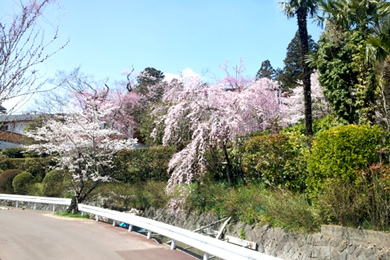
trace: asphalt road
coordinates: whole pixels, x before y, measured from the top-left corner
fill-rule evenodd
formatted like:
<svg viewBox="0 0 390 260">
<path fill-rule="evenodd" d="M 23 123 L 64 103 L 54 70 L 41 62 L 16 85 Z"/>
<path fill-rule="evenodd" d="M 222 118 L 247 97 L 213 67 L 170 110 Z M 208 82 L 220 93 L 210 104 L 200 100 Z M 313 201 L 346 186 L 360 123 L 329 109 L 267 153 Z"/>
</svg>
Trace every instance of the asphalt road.
<svg viewBox="0 0 390 260">
<path fill-rule="evenodd" d="M 133 232 L 129 233 L 126 229 L 118 227 L 105 223 L 87 219 L 76 219 L 57 217 L 48 212 L 10 208 L 10 210 L 0 210 L 0 260 L 64 260 L 75 259 L 79 260 L 83 259 L 94 260 L 121 260 L 140 259 L 144 260 L 155 259 L 163 260 L 167 259 L 180 260 L 194 260 L 195 258 L 185 253 L 178 250 L 171 250 L 167 245 L 159 244 L 153 240 L 149 240 L 144 236 Z"/>
</svg>

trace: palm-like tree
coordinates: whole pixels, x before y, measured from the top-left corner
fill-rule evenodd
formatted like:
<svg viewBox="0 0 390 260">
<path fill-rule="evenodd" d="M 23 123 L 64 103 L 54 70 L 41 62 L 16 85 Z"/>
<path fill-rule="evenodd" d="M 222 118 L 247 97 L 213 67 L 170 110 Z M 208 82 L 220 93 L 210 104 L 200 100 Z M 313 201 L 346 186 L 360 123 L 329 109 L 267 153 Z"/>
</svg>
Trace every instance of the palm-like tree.
<svg viewBox="0 0 390 260">
<path fill-rule="evenodd" d="M 308 64 L 306 63 L 305 58 L 309 51 L 309 47 L 307 25 L 307 19 L 308 15 L 312 16 L 316 13 L 318 5 L 319 0 L 290 0 L 287 2 L 281 2 L 280 4 L 285 14 L 288 18 L 297 17 L 298 25 L 298 30 L 300 42 L 301 54 L 302 78 L 304 89 L 305 122 L 306 135 L 313 135 L 312 126 L 312 117 L 311 86 L 310 77 L 311 71 Z"/>
</svg>

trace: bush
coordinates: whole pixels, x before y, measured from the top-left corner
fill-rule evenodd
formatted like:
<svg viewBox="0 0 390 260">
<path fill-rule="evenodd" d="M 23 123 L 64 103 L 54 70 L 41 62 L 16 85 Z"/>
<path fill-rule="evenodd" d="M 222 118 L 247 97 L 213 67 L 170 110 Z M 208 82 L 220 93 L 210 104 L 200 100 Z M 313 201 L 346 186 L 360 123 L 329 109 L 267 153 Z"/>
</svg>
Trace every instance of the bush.
<svg viewBox="0 0 390 260">
<path fill-rule="evenodd" d="M 4 157 L 11 158 L 24 158 L 23 153 L 25 150 L 24 148 L 20 147 L 9 147 L 2 150 L 1 153 Z"/>
<path fill-rule="evenodd" d="M 13 180 L 18 174 L 22 172 L 21 170 L 13 169 L 9 169 L 0 173 L 0 193 L 13 194 L 14 192 L 14 190 L 12 184 Z"/>
<path fill-rule="evenodd" d="M 34 178 L 32 174 L 28 172 L 23 172 L 21 173 L 20 173 L 13 179 L 12 184 L 15 194 L 23 195 L 27 195 L 30 194 L 31 188 L 34 183 Z"/>
<path fill-rule="evenodd" d="M 370 126 L 364 125 L 360 126 L 354 125 L 347 125 L 333 128 L 318 134 L 315 138 L 312 148 L 312 153 L 308 161 L 309 176 L 306 182 L 311 193 L 315 196 L 318 191 L 323 187 L 328 179 L 334 179 L 341 182 L 354 182 L 357 178 L 357 173 L 361 170 L 379 161 L 380 157 L 379 151 L 385 146 L 384 141 L 387 134 L 377 126 Z"/>
<path fill-rule="evenodd" d="M 130 150 L 119 153 L 116 159 L 116 166 L 120 173 L 116 175 L 117 179 L 124 182 L 131 183 L 143 182 L 147 180 L 163 181 L 167 181 L 169 178 L 167 171 L 169 161 L 172 156 L 174 152 L 174 147 L 164 147 L 155 147 L 135 149 Z"/>
<path fill-rule="evenodd" d="M 263 193 L 264 208 L 264 212 L 261 217 L 261 222 L 268 223 L 274 226 L 277 226 L 289 230 L 305 232 L 319 231 L 322 221 L 319 210 L 309 204 L 308 198 L 303 194 L 297 193 L 293 193 L 289 191 L 272 190 L 268 190 Z"/>
<path fill-rule="evenodd" d="M 320 132 L 325 131 L 337 126 L 344 125 L 345 125 L 345 121 L 341 119 L 339 119 L 333 115 L 327 115 L 322 118 L 318 119 L 314 119 L 313 122 L 312 128 L 314 135 L 318 134 Z M 286 133 L 289 132 L 298 132 L 302 134 L 303 135 L 305 135 L 306 130 L 305 129 L 305 125 L 303 121 L 303 119 L 301 122 L 292 126 L 289 126 L 282 129 L 282 132 Z"/>
<path fill-rule="evenodd" d="M 37 180 L 38 181 L 42 181 L 46 173 L 50 166 L 54 166 L 55 162 L 49 157 L 44 158 L 0 158 L 0 169 L 4 170 L 11 169 L 18 169 L 22 171 L 26 171 L 31 173 Z"/>
<path fill-rule="evenodd" d="M 150 207 L 163 208 L 167 205 L 167 196 L 165 193 L 166 182 L 148 181 L 142 184 L 118 183 L 107 183 L 103 184 L 96 189 L 91 196 L 91 200 L 101 200 L 103 197 L 103 207 L 116 210 L 126 211 L 132 208 L 143 209 Z"/>
<path fill-rule="evenodd" d="M 48 172 L 42 182 L 42 191 L 44 196 L 51 197 L 62 197 L 62 196 L 64 192 L 64 176 L 62 171 L 57 170 L 53 170 L 49 172 Z"/>
<path fill-rule="evenodd" d="M 310 205 L 306 197 L 302 194 L 289 192 L 266 188 L 262 185 L 250 185 L 238 187 L 228 187 L 223 183 L 211 183 L 201 185 L 194 183 L 188 186 L 188 194 L 185 204 L 186 211 L 211 212 L 220 218 L 231 216 L 234 221 L 240 221 L 249 224 L 268 224 L 296 231 L 316 231 L 320 228 L 321 220 L 319 216 L 319 211 Z"/>
<path fill-rule="evenodd" d="M 255 137 L 246 141 L 243 147 L 244 151 L 242 157 L 242 167 L 244 172 L 244 176 L 248 183 L 264 182 L 270 185 L 298 191 L 305 189 L 306 165 L 306 161 L 309 151 L 306 138 L 298 133 L 286 133 L 282 134 L 272 134 Z"/>
</svg>

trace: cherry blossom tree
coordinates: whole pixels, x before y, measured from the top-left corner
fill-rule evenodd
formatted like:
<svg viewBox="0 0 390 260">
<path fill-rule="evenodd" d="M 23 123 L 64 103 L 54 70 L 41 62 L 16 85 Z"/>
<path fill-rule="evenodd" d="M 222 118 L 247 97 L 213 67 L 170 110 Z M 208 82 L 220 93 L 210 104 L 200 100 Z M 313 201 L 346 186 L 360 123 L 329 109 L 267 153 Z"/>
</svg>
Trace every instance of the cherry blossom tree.
<svg viewBox="0 0 390 260">
<path fill-rule="evenodd" d="M 49 39 L 45 39 L 45 32 L 37 25 L 45 9 L 52 1 L 48 0 L 31 0 L 29 1 L 19 1 L 20 12 L 13 15 L 5 16 L 0 17 L 0 104 L 15 97 L 22 98 L 19 104 L 23 102 L 23 98 L 27 97 L 39 91 L 46 81 L 41 73 L 39 73 L 39 65 L 43 63 L 58 51 L 64 47 L 66 43 L 58 48 L 53 50 L 54 42 L 59 38 L 57 29 Z M 13 112 L 11 107 L 9 112 Z"/>
<path fill-rule="evenodd" d="M 120 130 L 121 125 L 117 121 L 118 111 L 121 111 L 121 103 L 115 102 L 109 99 L 109 89 L 102 91 L 75 93 L 78 101 L 73 110 L 63 116 L 56 119 L 50 119 L 41 127 L 27 132 L 26 136 L 40 142 L 40 143 L 29 146 L 29 150 L 34 150 L 42 154 L 48 154 L 53 156 L 58 161 L 58 168 L 63 169 L 70 174 L 72 179 L 74 195 L 71 205 L 67 211 L 77 210 L 77 203 L 83 202 L 87 197 L 96 187 L 102 183 L 110 181 L 115 173 L 113 169 L 113 159 L 116 153 L 122 150 L 131 148 L 136 143 L 136 139 L 129 138 L 126 132 Z M 128 98 L 125 96 L 124 101 Z"/>
<path fill-rule="evenodd" d="M 302 82 L 298 82 L 299 85 L 293 89 L 292 93 L 282 98 L 282 102 L 287 106 L 283 111 L 283 116 L 285 123 L 290 124 L 296 124 L 301 121 L 305 118 L 305 111 L 304 102 L 303 87 Z M 322 117 L 331 113 L 330 107 L 323 93 L 323 88 L 320 84 L 318 80 L 318 72 L 311 73 L 311 92 L 312 108 L 313 118 L 317 119 Z"/>
<path fill-rule="evenodd" d="M 163 145 L 169 145 L 188 140 L 188 144 L 180 151 L 174 155 L 169 164 L 169 171 L 171 175 L 167 188 L 171 190 L 179 184 L 184 183 L 188 184 L 198 179 L 204 172 L 206 164 L 205 152 L 211 148 L 219 148 L 223 150 L 227 166 L 227 179 L 232 182 L 230 159 L 227 152 L 227 145 L 235 140 L 236 136 L 259 130 L 271 129 L 274 123 L 278 120 L 282 106 L 277 96 L 278 84 L 274 81 L 265 78 L 255 81 L 248 78 L 241 78 L 238 67 L 237 74 L 233 76 L 229 74 L 221 81 L 211 85 L 202 83 L 199 77 L 182 79 L 171 85 L 163 98 L 164 104 L 169 107 L 166 114 L 155 125 L 164 124 Z"/>
</svg>

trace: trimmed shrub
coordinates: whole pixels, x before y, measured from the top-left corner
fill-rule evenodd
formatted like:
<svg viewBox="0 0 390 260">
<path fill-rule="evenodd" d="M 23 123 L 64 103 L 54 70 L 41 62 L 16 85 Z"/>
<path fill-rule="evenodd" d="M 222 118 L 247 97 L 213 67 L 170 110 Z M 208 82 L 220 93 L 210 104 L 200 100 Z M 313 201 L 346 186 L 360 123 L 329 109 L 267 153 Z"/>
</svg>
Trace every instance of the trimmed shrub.
<svg viewBox="0 0 390 260">
<path fill-rule="evenodd" d="M 272 134 L 254 137 L 246 141 L 243 147 L 244 151 L 242 157 L 242 166 L 245 178 L 248 183 L 264 182 L 269 185 L 294 190 L 305 190 L 306 165 L 306 161 L 309 151 L 306 138 L 298 133 L 284 133 L 282 134 Z"/>
<path fill-rule="evenodd" d="M 22 172 L 21 170 L 13 169 L 9 169 L 0 173 L 0 193 L 12 194 L 14 193 L 14 189 L 13 188 L 12 183 L 14 179 L 18 174 Z"/>
<path fill-rule="evenodd" d="M 43 180 L 42 185 L 42 191 L 44 196 L 51 197 L 61 197 L 64 192 L 64 176 L 62 171 L 57 170 L 53 170 L 49 172 L 48 172 Z"/>
<path fill-rule="evenodd" d="M 116 159 L 116 167 L 120 173 L 116 175 L 116 178 L 121 181 L 128 183 L 132 183 L 143 182 L 147 180 L 166 181 L 169 179 L 168 173 L 167 172 L 169 160 L 170 160 L 174 152 L 174 147 L 165 147 L 161 146 L 159 147 L 155 147 L 135 149 L 130 150 L 119 153 Z"/>
<path fill-rule="evenodd" d="M 34 183 L 34 178 L 32 174 L 28 172 L 24 172 L 20 173 L 13 179 L 12 184 L 14 191 L 15 194 L 23 195 L 27 195 L 30 194 L 31 189 Z"/>
<path fill-rule="evenodd" d="M 359 171 L 366 168 L 370 165 L 380 161 L 380 156 L 379 151 L 385 147 L 385 138 L 387 134 L 377 126 L 357 125 L 346 125 L 333 128 L 318 134 L 315 138 L 312 148 L 312 153 L 308 161 L 309 176 L 306 182 L 311 193 L 315 195 L 325 184 L 328 179 L 334 179 L 343 182 L 354 182 L 357 178 Z"/>
<path fill-rule="evenodd" d="M 1 153 L 4 157 L 11 158 L 24 158 L 23 153 L 25 150 L 24 148 L 20 147 L 9 147 L 2 150 L 1 149 Z"/>
<path fill-rule="evenodd" d="M 31 173 L 37 180 L 38 181 L 42 181 L 44 177 L 46 172 L 49 168 L 50 166 L 54 166 L 55 162 L 49 157 L 48 157 L 43 158 L 0 158 L 0 169 L 4 170 L 11 169 L 18 169 L 22 171 L 26 171 Z"/>
</svg>

